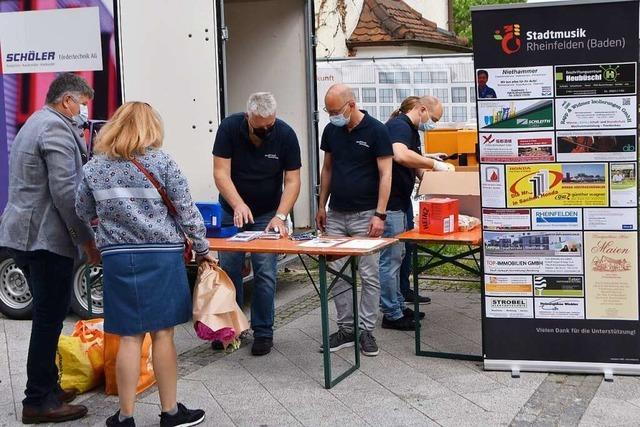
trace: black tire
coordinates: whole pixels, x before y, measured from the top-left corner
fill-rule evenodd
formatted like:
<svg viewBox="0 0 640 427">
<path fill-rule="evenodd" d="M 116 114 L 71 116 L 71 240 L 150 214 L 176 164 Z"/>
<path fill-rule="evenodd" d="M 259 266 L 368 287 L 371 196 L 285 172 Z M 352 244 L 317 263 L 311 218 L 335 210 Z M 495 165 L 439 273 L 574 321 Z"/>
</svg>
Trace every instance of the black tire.
<svg viewBox="0 0 640 427">
<path fill-rule="evenodd" d="M 76 267 L 73 278 L 73 285 L 71 297 L 71 310 L 82 319 L 88 319 L 92 317 L 103 317 L 104 311 L 103 296 L 102 273 L 102 265 L 93 266 L 89 266 L 83 263 Z M 92 315 L 90 316 L 88 308 L 86 279 L 85 274 L 87 266 L 89 268 L 90 274 L 90 281 L 92 284 L 91 296 L 92 294 Z"/>
<path fill-rule="evenodd" d="M 33 306 L 32 299 L 27 280 L 24 274 L 9 255 L 5 249 L 0 249 L 0 312 L 8 318 L 16 320 L 27 320 L 31 319 Z"/>
</svg>

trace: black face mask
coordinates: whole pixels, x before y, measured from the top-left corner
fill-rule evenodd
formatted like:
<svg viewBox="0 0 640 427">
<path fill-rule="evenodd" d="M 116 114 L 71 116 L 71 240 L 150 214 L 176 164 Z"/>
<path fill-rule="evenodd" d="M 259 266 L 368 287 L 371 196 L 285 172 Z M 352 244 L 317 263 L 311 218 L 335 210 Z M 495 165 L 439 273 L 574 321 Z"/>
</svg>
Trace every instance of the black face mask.
<svg viewBox="0 0 640 427">
<path fill-rule="evenodd" d="M 253 129 L 253 133 L 254 135 L 262 140 L 266 139 L 272 134 L 273 130 L 273 126 L 270 127 L 265 129 L 266 128 L 255 128 Z"/>
</svg>

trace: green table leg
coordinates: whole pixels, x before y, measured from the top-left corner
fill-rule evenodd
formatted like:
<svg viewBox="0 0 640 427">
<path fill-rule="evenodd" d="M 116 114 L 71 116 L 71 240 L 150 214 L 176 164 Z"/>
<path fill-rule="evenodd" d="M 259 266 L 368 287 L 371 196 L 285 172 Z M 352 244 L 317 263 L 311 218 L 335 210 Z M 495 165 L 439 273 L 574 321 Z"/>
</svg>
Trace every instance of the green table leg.
<svg viewBox="0 0 640 427">
<path fill-rule="evenodd" d="M 352 291 L 353 302 L 354 324 L 353 326 L 354 330 L 355 343 L 354 348 L 355 352 L 354 356 L 355 364 L 355 368 L 359 370 L 360 364 L 360 345 L 359 340 L 360 336 L 359 329 L 359 313 L 358 309 L 357 286 L 357 271 L 356 258 L 352 256 L 350 261 L 351 265 Z"/>
<path fill-rule="evenodd" d="M 319 285 L 321 313 L 322 336 L 323 346 L 323 358 L 324 370 L 325 388 L 329 390 L 332 386 L 331 381 L 331 362 L 329 342 L 329 325 L 328 302 L 328 290 L 326 272 L 326 256 L 319 256 Z"/>
<path fill-rule="evenodd" d="M 416 355 L 421 355 L 421 323 L 419 315 L 419 310 L 420 308 L 418 294 L 419 296 L 419 278 L 418 255 L 418 248 L 416 244 L 412 249 L 412 254 L 411 252 L 412 260 L 413 277 L 414 297 L 414 317 L 416 326 L 415 331 L 415 349 Z"/>
<path fill-rule="evenodd" d="M 329 316 L 328 309 L 329 291 L 327 281 L 327 263 L 326 256 L 319 256 L 319 291 L 321 311 L 322 335 L 323 355 L 325 388 L 330 389 L 355 371 L 360 368 L 360 360 L 359 337 L 358 325 L 359 321 L 357 300 L 356 277 L 356 266 L 355 257 L 351 257 L 347 262 L 351 263 L 351 280 L 353 300 L 355 344 L 354 346 L 355 356 L 355 364 L 335 379 L 332 379 L 331 364 L 331 354 L 329 344 Z"/>
</svg>

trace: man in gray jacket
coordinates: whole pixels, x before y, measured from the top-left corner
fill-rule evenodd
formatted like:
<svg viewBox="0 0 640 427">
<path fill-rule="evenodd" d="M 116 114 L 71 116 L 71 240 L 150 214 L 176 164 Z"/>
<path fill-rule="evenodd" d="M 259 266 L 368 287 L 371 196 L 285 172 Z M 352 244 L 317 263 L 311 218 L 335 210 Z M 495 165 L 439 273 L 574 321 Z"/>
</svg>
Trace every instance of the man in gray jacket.
<svg viewBox="0 0 640 427">
<path fill-rule="evenodd" d="M 75 210 L 75 193 L 82 176 L 82 167 L 87 158 L 87 150 L 82 128 L 87 119 L 87 104 L 95 93 L 85 80 L 72 74 L 62 74 L 55 79 L 48 90 L 45 106 L 30 117 L 17 135 L 11 149 L 9 165 L 9 197 L 7 206 L 0 220 L 0 246 L 8 248 L 10 254 L 26 274 L 33 299 L 33 317 L 27 364 L 27 383 L 23 405 L 22 421 L 26 424 L 68 421 L 86 416 L 87 407 L 66 404 L 75 398 L 75 394 L 61 390 L 58 384 L 58 372 L 55 362 L 56 350 L 64 319 L 69 309 L 74 261 L 78 252 L 76 246 L 81 245 L 91 264 L 99 262 L 100 256 L 96 248 L 92 231 L 77 216 Z"/>
</svg>

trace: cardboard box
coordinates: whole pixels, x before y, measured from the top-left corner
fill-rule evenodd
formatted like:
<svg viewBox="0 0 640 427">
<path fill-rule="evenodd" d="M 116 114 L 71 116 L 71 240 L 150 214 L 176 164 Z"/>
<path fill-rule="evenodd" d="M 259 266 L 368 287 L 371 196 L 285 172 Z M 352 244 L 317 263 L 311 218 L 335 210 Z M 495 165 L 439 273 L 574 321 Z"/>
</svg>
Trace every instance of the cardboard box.
<svg viewBox="0 0 640 427">
<path fill-rule="evenodd" d="M 458 159 L 449 161 L 455 165 L 478 165 L 477 157 L 478 135 L 477 130 L 463 129 L 453 129 L 439 128 L 434 130 L 427 132 L 424 139 L 423 150 L 424 153 L 432 153 L 443 152 L 450 155 L 455 153 L 459 155 Z"/>
<path fill-rule="evenodd" d="M 454 198 L 459 200 L 459 213 L 475 217 L 481 219 L 481 210 L 479 168 L 478 166 L 472 166 L 464 167 L 458 166 L 455 172 L 436 172 L 430 171 L 425 173 L 418 190 L 418 195 L 426 195 L 429 199 L 434 198 Z"/>
<path fill-rule="evenodd" d="M 429 200 L 420 202 L 419 215 L 419 232 L 425 234 L 435 234 L 440 235 L 458 232 L 458 200 L 450 198 L 433 198 Z"/>
</svg>

